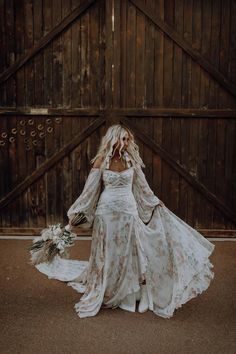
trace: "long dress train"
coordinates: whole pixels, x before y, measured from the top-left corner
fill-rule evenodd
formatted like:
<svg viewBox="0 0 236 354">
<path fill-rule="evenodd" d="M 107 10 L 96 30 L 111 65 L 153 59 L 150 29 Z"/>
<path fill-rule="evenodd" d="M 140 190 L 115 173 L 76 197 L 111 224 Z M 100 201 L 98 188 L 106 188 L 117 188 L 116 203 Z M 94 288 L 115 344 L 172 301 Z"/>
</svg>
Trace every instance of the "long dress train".
<svg viewBox="0 0 236 354">
<path fill-rule="evenodd" d="M 83 294 L 78 302 L 74 306 L 77 313 L 80 318 L 95 316 L 99 311 L 101 307 L 112 308 L 119 307 L 134 313 L 137 299 L 140 299 L 140 284 L 145 278 L 148 296 L 149 309 L 159 316 L 166 318 L 172 317 L 175 310 L 191 299 L 206 290 L 214 276 L 209 258 L 213 251 L 215 246 L 194 229 L 178 217 L 165 206 L 160 206 L 158 197 L 153 192 L 149 186 L 141 167 L 132 166 L 121 172 L 117 172 L 107 169 L 102 172 L 97 168 L 91 168 L 83 190 L 80 195 L 67 212 L 68 218 L 78 212 L 83 211 L 89 221 L 81 227 L 92 227 L 91 253 L 88 261 L 65 259 L 56 256 L 50 264 L 42 263 L 35 266 L 39 271 L 47 275 L 49 279 L 57 279 L 65 282 L 78 292 Z"/>
</svg>

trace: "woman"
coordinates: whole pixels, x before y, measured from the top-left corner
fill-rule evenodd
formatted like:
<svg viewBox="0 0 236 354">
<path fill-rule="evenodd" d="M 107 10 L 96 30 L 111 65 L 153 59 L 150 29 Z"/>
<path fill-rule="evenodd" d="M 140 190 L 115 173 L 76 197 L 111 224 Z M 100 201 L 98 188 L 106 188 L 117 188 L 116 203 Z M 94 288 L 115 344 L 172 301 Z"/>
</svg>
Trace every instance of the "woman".
<svg viewBox="0 0 236 354">
<path fill-rule="evenodd" d="M 67 213 L 70 221 L 77 213 L 84 213 L 86 220 L 82 227 L 93 227 L 91 249 L 89 261 L 82 261 L 63 259 L 56 257 L 51 264 L 43 263 L 36 266 L 38 270 L 46 274 L 51 278 L 65 281 L 77 291 L 83 294 L 79 301 L 75 306 L 76 312 L 80 318 L 95 316 L 99 311 L 101 307 L 112 308 L 119 308 L 132 312 L 136 311 L 136 301 L 139 301 L 138 310 L 141 314 L 149 309 L 159 316 L 166 318 L 172 317 L 175 309 L 207 289 L 214 276 L 209 258 L 213 251 L 215 246 L 194 229 L 170 211 L 158 198 L 149 187 L 142 169 L 144 164 L 140 156 L 138 147 L 134 141 L 134 136 L 130 130 L 118 124 L 110 126 L 102 140 L 97 155 L 91 160 L 93 164 L 83 190 L 81 194 L 69 209 Z"/>
</svg>

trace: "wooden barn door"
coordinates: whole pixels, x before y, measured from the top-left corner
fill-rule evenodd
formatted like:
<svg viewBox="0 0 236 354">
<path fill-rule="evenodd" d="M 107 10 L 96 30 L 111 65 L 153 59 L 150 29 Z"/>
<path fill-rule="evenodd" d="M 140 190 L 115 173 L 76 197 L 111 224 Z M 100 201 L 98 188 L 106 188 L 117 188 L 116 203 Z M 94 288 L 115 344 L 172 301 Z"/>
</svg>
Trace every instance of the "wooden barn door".
<svg viewBox="0 0 236 354">
<path fill-rule="evenodd" d="M 235 37 L 236 27 L 231 20 L 236 6 L 234 2 L 212 1 L 121 0 L 115 1 L 114 48 L 114 93 L 113 102 L 121 121 L 135 131 L 142 154 L 146 163 L 146 175 L 154 191 L 173 212 L 207 236 L 235 236 L 236 210 L 236 146 L 235 142 L 236 132 L 236 85 L 236 69 L 235 60 L 236 46 Z"/>
<path fill-rule="evenodd" d="M 81 191 L 90 167 L 88 162 L 94 155 L 101 137 L 110 123 L 121 122 L 133 130 L 146 166 L 145 173 L 153 190 L 173 212 L 208 236 L 235 236 L 236 177 L 235 150 L 235 81 L 236 75 L 234 34 L 236 29 L 231 18 L 235 6 L 233 2 L 216 1 L 148 0 L 99 0 L 95 1 L 61 0 L 37 0 L 7 1 L 1 0 L 0 12 L 4 19 L 1 29 L 1 36 L 5 55 L 0 58 L 0 83 L 1 119 L 0 123 L 1 179 L 1 234 L 36 234 L 49 223 L 67 221 L 66 211 Z"/>
<path fill-rule="evenodd" d="M 1 36 L 5 56 L 1 56 L 0 94 L 1 108 L 1 136 L 0 140 L 1 156 L 1 198 L 0 202 L 1 214 L 1 234 L 38 234 L 41 228 L 55 222 L 67 223 L 66 211 L 81 191 L 90 168 L 89 160 L 95 155 L 97 146 L 105 128 L 105 117 L 100 111 L 106 106 L 106 97 L 110 95 L 110 83 L 105 64 L 108 59 L 106 50 L 107 39 L 106 1 L 50 0 L 26 0 L 18 1 L 1 1 L 1 16 L 3 20 Z"/>
</svg>

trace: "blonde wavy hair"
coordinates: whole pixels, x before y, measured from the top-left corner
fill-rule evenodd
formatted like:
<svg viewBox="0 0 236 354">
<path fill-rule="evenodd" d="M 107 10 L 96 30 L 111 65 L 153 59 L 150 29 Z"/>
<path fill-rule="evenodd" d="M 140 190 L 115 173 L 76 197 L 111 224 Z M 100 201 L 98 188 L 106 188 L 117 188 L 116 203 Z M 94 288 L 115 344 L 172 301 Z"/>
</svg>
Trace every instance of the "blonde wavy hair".
<svg viewBox="0 0 236 354">
<path fill-rule="evenodd" d="M 139 154 L 139 149 L 138 145 L 134 142 L 134 135 L 129 128 L 125 127 L 120 124 L 117 124 L 110 126 L 105 134 L 102 138 L 99 146 L 98 151 L 94 158 L 92 158 L 90 162 L 93 164 L 97 158 L 101 158 L 102 162 L 100 168 L 105 170 L 107 160 L 112 158 L 120 142 L 119 154 L 120 158 L 122 154 L 122 148 L 124 147 L 123 138 L 127 132 L 129 137 L 129 142 L 128 146 L 126 150 L 132 163 L 132 166 L 140 166 L 145 167 L 145 166 Z"/>
</svg>

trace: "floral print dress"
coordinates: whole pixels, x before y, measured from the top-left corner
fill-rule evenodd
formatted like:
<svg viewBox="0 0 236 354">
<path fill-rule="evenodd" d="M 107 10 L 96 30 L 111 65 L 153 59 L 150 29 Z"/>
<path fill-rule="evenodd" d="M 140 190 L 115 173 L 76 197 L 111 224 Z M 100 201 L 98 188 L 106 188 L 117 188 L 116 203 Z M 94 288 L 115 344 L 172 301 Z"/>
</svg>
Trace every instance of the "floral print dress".
<svg viewBox="0 0 236 354">
<path fill-rule="evenodd" d="M 103 171 L 97 168 L 91 169 L 82 192 L 67 212 L 68 218 L 81 211 L 85 213 L 88 222 L 81 227 L 92 227 L 92 239 L 90 256 L 88 261 L 65 259 L 56 256 L 51 264 L 43 263 L 39 264 L 35 267 L 50 278 L 64 281 L 78 292 L 83 294 L 74 307 L 80 318 L 95 316 L 101 308 L 121 308 L 132 312 L 136 311 L 136 301 L 140 299 L 140 285 L 145 278 L 148 293 L 149 309 L 159 316 L 166 318 L 172 317 L 175 310 L 194 297 L 206 290 L 214 276 L 209 258 L 213 251 L 215 246 L 194 229 L 179 218 L 165 206 L 159 206 L 160 201 L 150 188 L 141 167 L 132 166 L 121 172 L 116 172 L 108 169 Z"/>
</svg>

